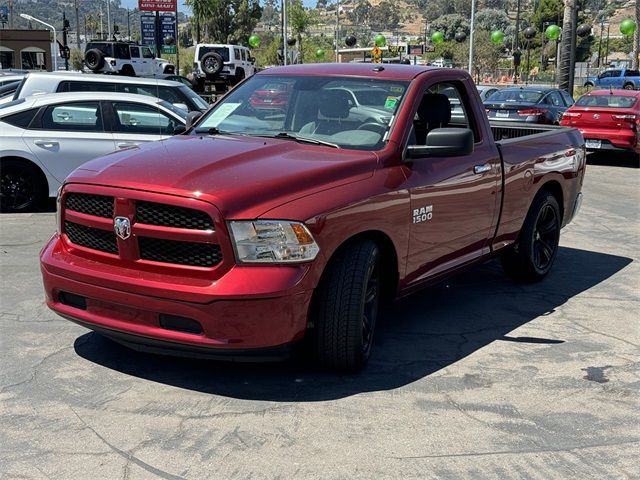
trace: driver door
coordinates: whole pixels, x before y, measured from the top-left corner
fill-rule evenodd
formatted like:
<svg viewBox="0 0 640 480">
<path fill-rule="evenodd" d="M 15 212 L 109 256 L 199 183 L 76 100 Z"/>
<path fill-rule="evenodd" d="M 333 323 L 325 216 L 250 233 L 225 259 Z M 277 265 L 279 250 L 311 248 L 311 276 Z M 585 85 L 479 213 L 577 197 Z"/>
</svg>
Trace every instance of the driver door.
<svg viewBox="0 0 640 480">
<path fill-rule="evenodd" d="M 474 132 L 475 142 L 474 151 L 471 155 L 421 158 L 406 165 L 407 184 L 411 200 L 409 254 L 407 260 L 407 282 L 412 283 L 448 270 L 473 260 L 488 252 L 488 241 L 495 226 L 495 219 L 499 207 L 500 159 L 497 149 L 493 143 L 482 139 L 471 109 L 464 85 L 457 82 L 442 82 L 431 85 L 426 88 L 420 110 L 428 123 L 427 132 L 410 135 L 409 144 L 423 144 L 429 131 L 439 127 L 458 128 L 469 128 Z M 430 112 L 430 101 L 451 110 L 441 118 Z"/>
</svg>

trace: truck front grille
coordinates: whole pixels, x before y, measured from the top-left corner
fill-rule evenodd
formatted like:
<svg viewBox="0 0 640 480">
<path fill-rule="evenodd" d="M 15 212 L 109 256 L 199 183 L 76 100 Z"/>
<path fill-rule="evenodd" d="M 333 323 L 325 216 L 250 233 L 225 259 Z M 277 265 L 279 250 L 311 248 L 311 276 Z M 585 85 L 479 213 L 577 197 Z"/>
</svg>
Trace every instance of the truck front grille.
<svg viewBox="0 0 640 480">
<path fill-rule="evenodd" d="M 64 221 L 65 232 L 71 242 L 77 245 L 107 253 L 117 254 L 118 252 L 116 237 L 114 232 L 95 228 L 68 221 Z"/>
<path fill-rule="evenodd" d="M 113 197 L 89 194 L 71 193 L 66 196 L 65 205 L 66 209 L 94 216 L 106 218 L 113 218 Z"/>
<path fill-rule="evenodd" d="M 140 258 L 146 260 L 184 265 L 206 267 L 211 267 L 219 263 L 222 259 L 222 254 L 219 245 L 206 243 L 187 242 L 146 237 L 140 237 L 138 241 L 140 252 Z"/>
<path fill-rule="evenodd" d="M 201 230 L 213 230 L 214 228 L 212 220 L 208 214 L 202 211 L 178 206 L 156 203 L 152 202 L 138 201 L 136 204 L 136 222 L 152 225 Z"/>
<path fill-rule="evenodd" d="M 210 268 L 222 262 L 223 256 L 221 248 L 218 243 L 212 216 L 205 211 L 178 205 L 123 198 L 119 195 L 110 196 L 68 192 L 64 198 L 64 206 L 67 213 L 64 220 L 64 231 L 70 243 L 100 252 L 119 255 L 122 260 L 129 261 L 144 260 L 169 264 Z M 112 223 L 86 217 L 88 216 L 112 219 L 117 215 L 132 219 L 130 236 L 125 239 L 117 238 Z M 176 233 L 167 230 L 160 227 L 168 227 L 176 229 Z M 177 240 L 173 239 L 173 235 L 182 235 L 183 239 Z M 188 230 L 190 237 L 185 240 L 184 235 Z"/>
</svg>

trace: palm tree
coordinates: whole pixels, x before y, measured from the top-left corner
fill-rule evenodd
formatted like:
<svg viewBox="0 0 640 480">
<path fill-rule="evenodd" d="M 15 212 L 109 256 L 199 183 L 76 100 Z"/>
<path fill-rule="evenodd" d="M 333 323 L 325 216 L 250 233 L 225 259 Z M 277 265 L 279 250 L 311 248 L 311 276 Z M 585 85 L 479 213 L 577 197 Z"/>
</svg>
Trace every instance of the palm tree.
<svg viewBox="0 0 640 480">
<path fill-rule="evenodd" d="M 299 54 L 298 63 L 303 63 L 302 34 L 306 32 L 310 25 L 310 17 L 303 7 L 301 0 L 293 0 L 288 13 L 289 21 L 292 31 L 296 38 Z"/>
<path fill-rule="evenodd" d="M 191 8 L 195 20 L 196 40 L 197 43 L 200 43 L 200 25 L 207 22 L 208 18 L 212 15 L 213 9 L 214 8 L 212 0 L 186 0 L 185 4 Z"/>
</svg>

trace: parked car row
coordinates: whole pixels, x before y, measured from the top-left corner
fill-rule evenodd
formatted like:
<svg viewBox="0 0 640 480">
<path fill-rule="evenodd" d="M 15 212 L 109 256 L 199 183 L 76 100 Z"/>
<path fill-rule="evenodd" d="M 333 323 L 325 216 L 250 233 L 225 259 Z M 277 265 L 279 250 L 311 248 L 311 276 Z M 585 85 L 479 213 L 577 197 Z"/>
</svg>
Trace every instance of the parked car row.
<svg viewBox="0 0 640 480">
<path fill-rule="evenodd" d="M 155 74 L 148 78 L 70 73 L 37 73 L 0 79 L 0 136 L 2 140 L 1 211 L 24 211 L 32 209 L 47 196 L 54 196 L 63 179 L 76 167 L 97 156 L 150 141 L 164 139 L 185 129 L 188 111 L 201 113 L 209 106 L 192 90 L 174 74 Z M 578 128 L 587 140 L 586 145 L 589 150 L 628 150 L 638 152 L 640 148 L 638 92 L 630 90 L 592 92 L 579 99 L 576 106 L 568 93 L 555 88 L 477 86 L 489 120 L 564 125 Z M 380 125 L 390 122 L 389 110 L 397 97 L 395 92 L 363 83 L 350 88 L 328 87 L 331 97 L 320 112 L 328 112 L 320 123 L 309 124 L 306 131 L 330 130 L 332 123 L 357 122 L 357 129 L 381 133 Z M 268 81 L 254 91 L 242 107 L 230 119 L 243 123 L 248 115 L 260 119 L 267 126 L 280 120 L 286 110 L 292 91 L 292 83 L 267 77 Z M 444 88 L 440 93 L 447 97 L 451 112 L 451 122 L 465 124 L 467 115 L 462 101 L 452 88 Z M 333 104 L 339 100 L 348 110 L 337 115 Z M 14 88 L 13 93 L 1 97 L 1 88 Z M 242 126 L 234 124 L 234 130 Z"/>
</svg>

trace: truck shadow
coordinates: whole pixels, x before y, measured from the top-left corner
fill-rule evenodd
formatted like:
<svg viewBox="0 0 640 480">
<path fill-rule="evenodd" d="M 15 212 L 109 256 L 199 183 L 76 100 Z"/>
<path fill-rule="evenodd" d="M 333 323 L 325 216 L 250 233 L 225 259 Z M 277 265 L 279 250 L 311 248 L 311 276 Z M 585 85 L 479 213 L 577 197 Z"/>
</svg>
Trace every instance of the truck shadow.
<svg viewBox="0 0 640 480">
<path fill-rule="evenodd" d="M 553 348 L 571 338 L 522 337 L 510 332 L 531 321 L 552 312 L 571 298 L 609 278 L 633 262 L 630 258 L 564 247 L 560 249 L 553 272 L 542 282 L 530 286 L 512 283 L 502 272 L 499 262 L 495 260 L 397 302 L 386 311 L 378 327 L 376 340 L 369 365 L 361 373 L 346 375 L 322 371 L 309 362 L 296 358 L 286 362 L 265 364 L 219 362 L 174 358 L 134 352 L 95 333 L 88 333 L 76 339 L 74 347 L 79 356 L 94 363 L 129 375 L 172 386 L 231 398 L 288 402 L 333 400 L 365 392 L 395 389 L 434 373 L 462 359 L 495 341 L 518 343 L 512 347 Z"/>
</svg>

